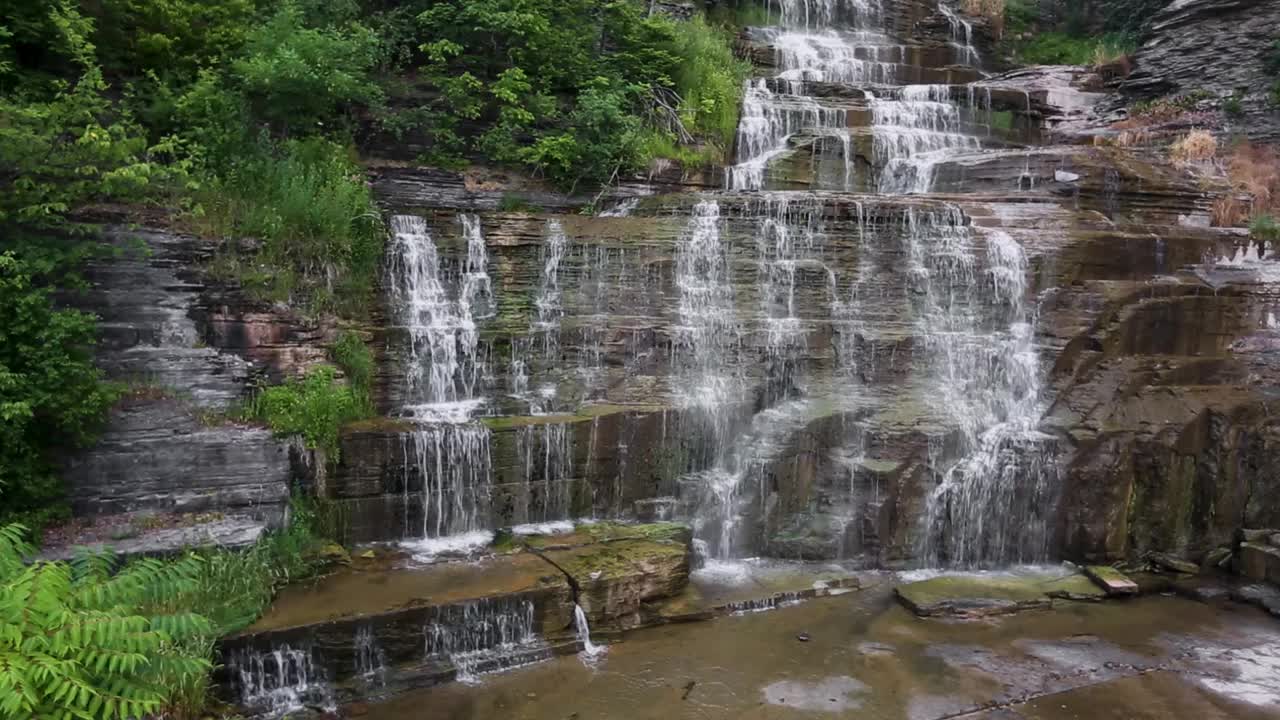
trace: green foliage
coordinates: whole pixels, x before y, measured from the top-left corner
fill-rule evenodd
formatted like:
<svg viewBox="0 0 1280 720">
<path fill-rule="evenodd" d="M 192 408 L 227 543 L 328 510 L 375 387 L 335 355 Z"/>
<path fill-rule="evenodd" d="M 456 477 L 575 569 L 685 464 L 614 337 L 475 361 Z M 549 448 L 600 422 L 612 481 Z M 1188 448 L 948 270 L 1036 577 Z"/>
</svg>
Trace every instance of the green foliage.
<svg viewBox="0 0 1280 720">
<path fill-rule="evenodd" d="M 350 385 L 337 383 L 334 368 L 322 366 L 313 369 L 300 379 L 292 379 L 282 385 L 263 388 L 250 403 L 249 414 L 263 420 L 278 436 L 301 436 L 310 448 L 323 450 L 331 460 L 337 460 L 339 451 L 338 437 L 340 427 L 344 424 L 368 416 L 368 408 Z"/>
<path fill-rule="evenodd" d="M 381 218 L 361 170 L 349 159 L 346 149 L 328 141 L 315 139 L 285 143 L 281 148 L 270 148 L 256 155 L 238 159 L 221 176 L 210 181 L 198 196 L 204 213 L 202 231 L 219 236 L 259 238 L 263 246 L 249 257 L 232 257 L 232 269 L 242 282 L 269 298 L 288 301 L 315 312 L 332 311 L 359 314 L 367 309 L 381 257 L 385 235 Z"/>
<path fill-rule="evenodd" d="M 103 0 L 99 3 L 87 4 L 88 12 L 96 12 L 99 44 L 103 46 L 102 63 L 110 69 L 132 73 L 151 71 L 163 75 L 192 75 L 199 68 L 215 64 L 236 53 L 243 45 L 254 25 L 255 3 L 250 0 Z"/>
<path fill-rule="evenodd" d="M 46 21 L 56 33 L 57 44 L 76 67 L 74 78 L 28 83 L 22 90 L 0 94 L 0 191 L 0 230 L 10 242 L 15 234 L 67 229 L 67 214 L 87 203 L 142 199 L 157 188 L 181 182 L 187 168 L 183 163 L 165 165 L 157 161 L 178 148 L 171 140 L 149 148 L 146 137 L 123 106 L 109 98 L 102 72 L 95 60 L 95 47 L 88 38 L 93 26 L 66 0 L 48 5 Z"/>
<path fill-rule="evenodd" d="M 118 396 L 117 389 L 102 382 L 101 372 L 93 365 L 90 349 L 94 340 L 94 318 L 78 311 L 53 309 L 48 290 L 33 285 L 29 269 L 12 253 L 0 254 L 0 509 L 0 521 L 21 517 L 38 526 L 60 512 L 62 489 L 58 478 L 59 462 L 67 450 L 90 444 L 103 415 Z"/>
<path fill-rule="evenodd" d="M 1266 214 L 1262 214 L 1253 218 L 1250 224 L 1249 228 L 1251 236 L 1260 240 L 1275 242 L 1280 240 L 1280 225 L 1273 216 Z"/>
<path fill-rule="evenodd" d="M 232 63 L 232 74 L 249 99 L 255 114 L 280 130 L 292 132 L 320 129 L 340 117 L 340 112 L 353 105 L 373 106 L 381 102 L 382 92 L 369 76 L 378 59 L 378 42 L 372 32 L 358 23 L 352 22 L 333 27 L 312 28 L 306 26 L 303 12 L 295 3 L 285 1 L 266 22 L 249 34 L 241 57 Z"/>
<path fill-rule="evenodd" d="M 733 57 L 729 35 L 699 18 L 689 23 L 676 22 L 660 14 L 648 15 L 645 4 L 631 0 L 441 0 L 430 3 L 415 18 L 417 76 L 428 91 L 408 92 L 381 119 L 382 127 L 398 136 L 419 131 L 431 144 L 431 160 L 455 165 L 470 151 L 502 163 L 528 165 L 568 189 L 582 182 L 601 183 L 646 165 L 645 133 L 655 129 L 676 134 L 684 141 L 701 139 L 724 148 L 732 142 L 746 65 Z M 402 31 L 387 53 L 402 58 Z"/>
<path fill-rule="evenodd" d="M 676 91 L 682 98 L 680 113 L 686 127 L 698 136 L 704 137 L 726 149 L 732 146 L 738 122 L 743 84 L 751 70 L 749 63 L 733 56 L 730 36 L 696 17 L 692 21 L 675 24 L 674 53 L 679 60 L 674 77 Z"/>
<path fill-rule="evenodd" d="M 1233 95 L 1223 100 L 1221 107 L 1224 113 L 1230 117 L 1237 118 L 1244 116 L 1244 109 L 1240 95 Z"/>
<path fill-rule="evenodd" d="M 359 335 L 352 331 L 345 331 L 340 334 L 331 351 L 332 360 L 343 372 L 352 390 L 367 414 L 372 414 L 371 393 L 372 383 L 375 367 L 373 355 Z"/>
<path fill-rule="evenodd" d="M 769 7 L 765 3 L 754 0 L 733 0 L 729 2 L 717 2 L 707 10 L 707 22 L 731 32 L 735 32 L 744 27 L 760 27 L 772 25 L 778 22 L 777 12 L 771 12 Z"/>
<path fill-rule="evenodd" d="M 1130 36 L 1119 34 L 1110 34 L 1094 37 L 1073 35 L 1065 32 L 1045 32 L 1038 34 L 1017 46 L 1015 51 L 1019 62 L 1030 64 L 1064 64 L 1087 65 L 1094 64 L 1099 57 L 1113 58 L 1125 56 L 1136 49 L 1136 44 Z"/>
<path fill-rule="evenodd" d="M 1040 18 L 1040 7 L 1034 0 L 1006 0 L 1004 15 L 1004 31 L 1006 35 L 1016 36 L 1030 31 Z"/>
<path fill-rule="evenodd" d="M 92 720 L 140 718 L 162 710 L 172 689 L 205 676 L 210 665 L 203 655 L 191 653 L 189 642 L 210 635 L 214 627 L 204 616 L 188 611 L 157 611 L 153 609 L 191 592 L 201 572 L 201 562 L 193 557 L 167 562 L 150 559 L 135 561 L 113 575 L 110 556 L 83 556 L 74 563 L 52 562 L 23 563 L 33 549 L 23 541 L 24 527 L 13 525 L 0 527 L 0 720 L 46 718 Z"/>
</svg>

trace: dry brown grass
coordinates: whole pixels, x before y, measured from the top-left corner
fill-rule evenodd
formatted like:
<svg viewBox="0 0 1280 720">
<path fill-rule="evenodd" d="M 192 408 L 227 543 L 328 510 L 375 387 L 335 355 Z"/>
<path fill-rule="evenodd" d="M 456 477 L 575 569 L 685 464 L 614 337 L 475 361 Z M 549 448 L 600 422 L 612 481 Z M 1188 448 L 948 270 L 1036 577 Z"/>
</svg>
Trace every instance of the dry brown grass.
<svg viewBox="0 0 1280 720">
<path fill-rule="evenodd" d="M 1249 211 L 1248 203 L 1242 202 L 1239 196 L 1233 193 L 1218 197 L 1214 202 L 1211 211 L 1212 225 L 1219 227 L 1235 227 L 1243 224 L 1248 219 Z"/>
<path fill-rule="evenodd" d="M 993 34 L 997 37 L 1001 37 L 1003 33 L 1005 6 L 1005 0 L 963 0 L 961 7 L 962 11 L 969 15 L 983 17 L 988 20 Z"/>
<path fill-rule="evenodd" d="M 1212 134 L 1204 130 L 1193 130 L 1172 144 L 1170 151 L 1170 156 L 1174 161 L 1182 163 L 1204 163 L 1212 160 L 1217 156 L 1218 145 L 1216 140 Z"/>
<path fill-rule="evenodd" d="M 1254 197 L 1254 212 L 1271 212 L 1280 210 L 1280 154 L 1275 146 L 1255 146 L 1244 142 L 1235 147 L 1227 163 L 1227 175 L 1233 187 Z"/>
<path fill-rule="evenodd" d="M 1150 144 L 1153 136 L 1151 132 L 1145 129 L 1134 129 L 1132 130 L 1124 130 L 1114 139 L 1114 145 L 1127 148 L 1129 147 L 1142 146 Z"/>
<path fill-rule="evenodd" d="M 1234 147 L 1226 161 L 1225 168 L 1233 193 L 1216 199 L 1213 208 L 1213 221 L 1215 225 L 1223 227 L 1237 226 L 1254 217 L 1280 214 L 1280 153 L 1275 146 L 1255 145 L 1240 143 Z"/>
</svg>

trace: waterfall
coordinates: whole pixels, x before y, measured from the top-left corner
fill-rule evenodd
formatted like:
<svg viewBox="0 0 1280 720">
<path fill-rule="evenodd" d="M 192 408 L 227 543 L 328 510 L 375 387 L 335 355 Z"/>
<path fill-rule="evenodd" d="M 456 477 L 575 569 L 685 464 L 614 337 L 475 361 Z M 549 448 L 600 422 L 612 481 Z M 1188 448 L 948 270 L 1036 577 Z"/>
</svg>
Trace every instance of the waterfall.
<svg viewBox="0 0 1280 720">
<path fill-rule="evenodd" d="M 560 319 L 564 313 L 561 301 L 561 291 L 559 277 L 560 265 L 565 256 L 568 241 L 561 223 L 556 220 L 548 220 L 546 228 L 546 238 L 541 250 L 542 271 L 538 293 L 533 302 L 538 316 L 533 328 L 543 337 L 543 356 L 550 361 L 556 361 L 559 345 Z"/>
<path fill-rule="evenodd" d="M 474 215 L 459 216 L 468 251 L 455 298 L 451 298 L 445 284 L 438 249 L 423 217 L 396 214 L 391 219 L 392 237 L 389 285 L 392 299 L 399 304 L 409 339 L 409 351 L 405 363 L 406 386 L 402 412 L 416 427 L 403 437 L 402 450 L 407 476 L 404 485 L 404 528 L 410 530 L 411 485 L 416 481 L 422 538 L 439 538 L 483 529 L 491 475 L 489 428 L 468 419 L 484 399 L 477 396 L 483 369 L 474 314 L 488 312 L 492 304 L 492 287 L 487 271 L 487 255 L 479 221 Z"/>
<path fill-rule="evenodd" d="M 284 644 L 267 652 L 245 649 L 234 652 L 228 663 L 233 685 L 237 691 L 239 704 L 243 707 L 253 708 L 262 716 L 271 718 L 284 716 L 310 705 L 332 708 L 334 704 L 331 688 L 318 670 L 309 649 L 296 649 Z"/>
<path fill-rule="evenodd" d="M 517 457 L 521 458 L 525 474 L 524 480 L 527 491 L 523 499 L 523 505 L 515 519 L 522 522 L 543 522 L 570 519 L 572 509 L 571 484 L 573 480 L 573 439 L 571 428 L 566 423 L 539 423 L 522 426 L 518 429 L 516 439 Z M 542 476 L 540 482 L 534 479 L 538 475 Z M 534 500 L 540 500 L 540 507 L 535 504 Z"/>
<path fill-rule="evenodd" d="M 485 517 L 492 472 L 490 456 L 491 434 L 487 427 L 478 423 L 454 423 L 437 422 L 422 425 L 402 439 L 405 466 L 416 470 L 422 490 L 422 538 L 437 538 L 488 529 Z"/>
<path fill-rule="evenodd" d="M 481 599 L 444 607 L 423 628 L 426 657 L 446 658 L 458 669 L 458 680 L 473 683 L 481 672 L 509 668 L 529 661 L 528 653 L 534 650 L 534 659 L 542 659 L 536 651 L 545 650 L 537 635 L 534 603 L 530 600 L 511 597 Z"/>
<path fill-rule="evenodd" d="M 475 214 L 463 213 L 459 217 L 467 243 L 467 256 L 464 272 L 460 304 L 470 309 L 474 317 L 490 317 L 494 312 L 493 303 L 492 284 L 488 272 L 488 256 L 479 218 Z"/>
<path fill-rule="evenodd" d="M 952 151 L 981 147 L 977 137 L 962 132 L 959 109 L 950 99 L 950 86 L 905 86 L 897 97 L 877 98 L 884 91 L 865 89 L 873 118 L 871 128 L 860 127 L 856 103 L 847 100 L 818 98 L 808 94 L 810 82 L 878 86 L 895 84 L 908 62 L 908 46 L 885 33 L 880 4 L 875 0 L 782 0 L 771 7 L 778 11 L 778 26 L 750 29 L 751 40 L 773 48 L 776 76 L 747 80 L 736 141 L 735 164 L 726 171 L 726 187 L 733 190 L 760 190 L 767 184 L 769 164 L 791 151 L 794 138 L 807 136 L 838 141 L 844 162 L 841 189 L 849 189 L 856 179 L 855 160 L 856 139 L 870 130 L 871 159 L 880 170 L 879 190 L 886 193 L 929 192 L 935 166 Z M 961 55 L 956 64 L 976 65 L 980 59 L 972 44 L 972 26 L 941 3 L 938 8 L 951 25 L 952 44 Z"/>
<path fill-rule="evenodd" d="M 730 355 L 739 333 L 730 274 L 729 251 L 721 236 L 720 206 L 713 200 L 704 200 L 695 207 L 691 218 L 677 245 L 676 258 L 676 282 L 679 292 L 678 319 L 675 327 L 677 359 L 684 371 L 680 391 L 682 403 L 701 409 L 717 418 L 723 415 L 724 406 L 734 399 L 736 387 Z"/>
<path fill-rule="evenodd" d="M 471 306 L 464 298 L 450 299 L 442 281 L 438 250 L 423 218 L 409 215 L 393 215 L 390 223 L 393 236 L 390 280 L 391 296 L 402 309 L 402 318 L 409 335 L 409 356 L 406 363 L 406 410 L 425 419 L 433 419 L 438 416 L 455 416 L 460 408 L 473 400 L 481 372 L 477 330 L 472 317 Z"/>
<path fill-rule="evenodd" d="M 357 676 L 383 684 L 385 683 L 386 663 L 385 653 L 378 642 L 372 627 L 367 625 L 359 628 L 355 636 L 355 658 L 354 665 Z"/>
<path fill-rule="evenodd" d="M 582 655 L 588 660 L 595 659 L 605 651 L 606 647 L 594 645 L 590 636 L 590 629 L 587 616 L 580 604 L 575 603 L 574 616 L 575 629 L 577 638 L 583 645 Z"/>
<path fill-rule="evenodd" d="M 953 50 L 953 55 L 955 64 L 979 66 L 981 62 L 980 54 L 973 45 L 973 30 L 972 23 L 961 17 L 944 2 L 939 2 L 939 10 L 950 26 L 950 45 Z"/>
<path fill-rule="evenodd" d="M 929 192 L 935 166 L 952 151 L 977 149 L 982 146 L 979 138 L 961 132 L 960 108 L 951 101 L 951 90 L 949 85 L 909 85 L 900 89 L 898 99 L 875 99 L 872 104 L 875 161 L 883 167 L 879 190 L 884 193 Z"/>
</svg>

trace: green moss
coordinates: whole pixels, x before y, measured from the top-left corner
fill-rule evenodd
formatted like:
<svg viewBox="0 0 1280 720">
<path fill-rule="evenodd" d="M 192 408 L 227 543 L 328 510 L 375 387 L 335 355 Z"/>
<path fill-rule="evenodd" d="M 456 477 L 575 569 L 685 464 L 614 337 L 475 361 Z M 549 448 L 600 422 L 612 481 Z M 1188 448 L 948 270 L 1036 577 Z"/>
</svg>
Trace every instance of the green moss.
<svg viewBox="0 0 1280 720">
<path fill-rule="evenodd" d="M 373 432 L 398 433 L 412 432 L 415 428 L 413 424 L 402 419 L 383 416 L 379 416 L 349 422 L 342 426 L 342 433 Z"/>
<path fill-rule="evenodd" d="M 633 405 L 594 404 L 581 406 L 575 414 L 568 413 L 530 416 L 506 416 L 481 418 L 481 422 L 495 432 L 519 427 L 578 423 L 610 415 L 627 412 L 651 413 L 666 410 L 664 406 L 650 405 Z"/>
<path fill-rule="evenodd" d="M 624 540 L 590 546 L 570 554 L 558 553 L 555 559 L 569 574 L 580 581 L 617 578 L 642 572 L 645 567 L 665 560 L 677 562 L 686 556 L 688 549 L 682 544 L 662 541 L 640 540 Z"/>
</svg>

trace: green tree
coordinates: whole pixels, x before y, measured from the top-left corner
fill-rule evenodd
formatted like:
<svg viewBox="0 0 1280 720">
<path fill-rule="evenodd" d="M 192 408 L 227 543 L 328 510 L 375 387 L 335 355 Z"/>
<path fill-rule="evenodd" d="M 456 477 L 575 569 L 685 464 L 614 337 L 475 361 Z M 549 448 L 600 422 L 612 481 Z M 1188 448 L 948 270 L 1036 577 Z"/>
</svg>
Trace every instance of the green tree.
<svg viewBox="0 0 1280 720">
<path fill-rule="evenodd" d="M 263 25 L 248 37 L 243 56 L 232 64 L 232 73 L 249 99 L 255 116 L 264 119 L 280 132 L 303 132 L 321 130 L 336 124 L 341 115 L 355 106 L 371 106 L 381 103 L 382 91 L 369 75 L 379 59 L 378 41 L 372 32 L 359 23 L 351 22 L 339 27 L 307 28 L 303 10 L 292 2 L 285 2 Z"/>
<path fill-rule="evenodd" d="M 10 242 L 15 234 L 66 229 L 67 214 L 87 203 L 136 198 L 182 180 L 186 165 L 166 166 L 156 160 L 177 149 L 171 141 L 149 148 L 144 132 L 121 106 L 107 97 L 108 87 L 95 60 L 95 46 L 88 40 L 94 25 L 65 0 L 50 5 L 47 19 L 80 72 L 72 83 L 60 79 L 0 95 L 0 183 L 0 228 Z"/>
<path fill-rule="evenodd" d="M 0 254 L 0 508 L 0 517 L 9 515 L 48 516 L 62 496 L 58 462 L 64 451 L 91 443 L 105 412 L 118 396 L 115 388 L 102 382 L 101 372 L 93 365 L 90 349 L 94 339 L 94 319 L 83 312 L 53 309 L 48 290 L 33 286 L 28 271 L 13 253 Z"/>
<path fill-rule="evenodd" d="M 60 562 L 23 563 L 33 549 L 23 541 L 24 527 L 13 525 L 0 527 L 0 720 L 47 718 L 54 720 L 130 720 L 143 718 L 162 709 L 174 688 L 208 672 L 209 662 L 185 649 L 213 631 L 207 619 L 195 613 L 152 611 L 193 590 L 202 565 L 193 557 L 167 563 L 152 559 L 136 561 L 112 575 L 112 559 L 107 556 L 86 556 L 71 564 Z"/>
</svg>

